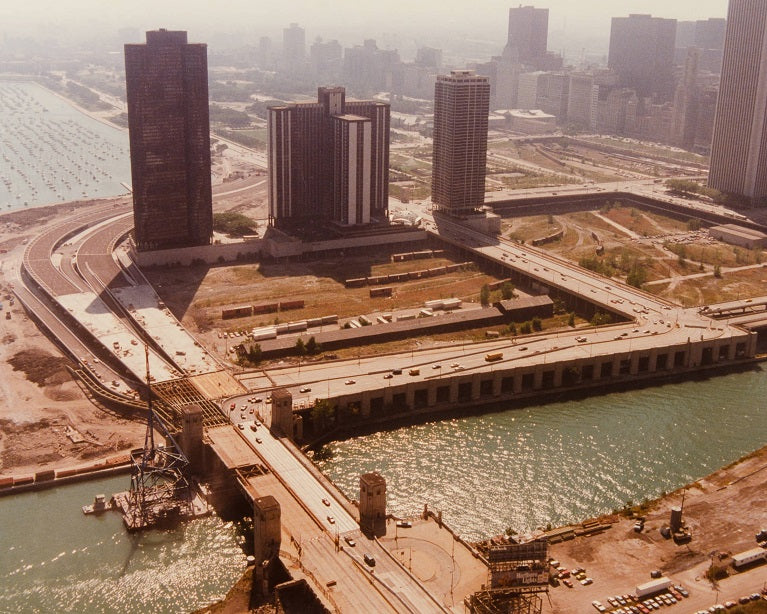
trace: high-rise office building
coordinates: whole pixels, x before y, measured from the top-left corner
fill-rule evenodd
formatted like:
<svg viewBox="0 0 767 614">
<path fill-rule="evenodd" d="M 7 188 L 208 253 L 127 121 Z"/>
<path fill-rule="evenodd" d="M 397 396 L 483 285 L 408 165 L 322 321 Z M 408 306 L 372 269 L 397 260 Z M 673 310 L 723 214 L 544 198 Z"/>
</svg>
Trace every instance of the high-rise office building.
<svg viewBox="0 0 767 614">
<path fill-rule="evenodd" d="M 649 15 L 633 14 L 628 17 L 617 17 L 612 19 L 608 63 L 609 68 L 618 73 L 619 86 L 634 89 L 640 98 L 646 97 L 656 94 L 663 100 L 670 100 L 674 92 L 674 80 L 673 69 L 675 53 L 676 20 L 670 19 L 656 18 Z"/>
<path fill-rule="evenodd" d="M 270 224 L 280 227 L 331 222 L 344 226 L 365 224 L 386 218 L 388 209 L 388 181 L 390 106 L 382 102 L 346 100 L 344 87 L 326 88 L 318 88 L 318 103 L 295 103 L 268 108 L 269 210 Z"/>
<path fill-rule="evenodd" d="M 283 60 L 286 71 L 294 71 L 302 68 L 306 58 L 305 37 L 305 30 L 296 23 L 291 23 L 289 28 L 283 28 Z"/>
<path fill-rule="evenodd" d="M 730 0 L 720 87 L 712 145 L 709 179 L 709 186 L 721 191 L 746 197 L 755 203 L 767 198 L 767 3 L 762 0 Z"/>
<path fill-rule="evenodd" d="M 687 149 L 692 149 L 695 142 L 695 132 L 697 125 L 697 113 L 698 95 L 697 82 L 698 64 L 701 52 L 698 47 L 689 47 L 687 54 L 683 78 L 678 85 L 675 95 L 673 110 L 673 123 L 671 141 L 673 145 Z"/>
<path fill-rule="evenodd" d="M 212 234 L 212 208 L 210 142 L 206 44 L 187 44 L 187 32 L 162 30 L 146 32 L 146 44 L 125 44 L 125 63 L 136 247 L 140 250 L 158 249 L 209 244 Z"/>
<path fill-rule="evenodd" d="M 508 35 L 507 46 L 516 52 L 518 60 L 523 63 L 536 65 L 537 61 L 546 56 L 547 52 L 548 24 L 549 9 L 541 9 L 530 6 L 521 6 L 509 9 Z"/>
<path fill-rule="evenodd" d="M 484 204 L 490 88 L 488 77 L 479 76 L 468 70 L 457 70 L 448 75 L 438 75 L 435 87 L 433 145 L 432 200 L 435 208 L 457 215 L 468 214 Z"/>
</svg>

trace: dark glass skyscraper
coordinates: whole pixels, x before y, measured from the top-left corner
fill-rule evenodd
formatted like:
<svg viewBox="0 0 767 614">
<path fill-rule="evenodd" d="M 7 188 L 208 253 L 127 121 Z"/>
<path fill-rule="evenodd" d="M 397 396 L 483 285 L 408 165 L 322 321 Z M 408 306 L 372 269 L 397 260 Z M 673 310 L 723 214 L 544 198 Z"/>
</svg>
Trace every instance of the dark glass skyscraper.
<svg viewBox="0 0 767 614">
<path fill-rule="evenodd" d="M 435 89 L 432 183 L 432 201 L 436 209 L 459 215 L 470 213 L 484 204 L 490 87 L 488 77 L 475 75 L 472 71 L 460 70 L 436 77 Z"/>
<path fill-rule="evenodd" d="M 548 21 L 549 9 L 541 9 L 530 6 L 521 6 L 509 9 L 509 18 L 507 48 L 516 52 L 518 61 L 527 64 L 537 64 L 547 53 Z"/>
<path fill-rule="evenodd" d="M 146 44 L 125 44 L 125 62 L 136 246 L 140 251 L 210 244 L 212 233 L 211 167 L 207 73 L 207 49 L 205 44 L 187 44 L 187 32 L 162 30 L 146 32 Z"/>
<path fill-rule="evenodd" d="M 673 72 L 677 21 L 672 19 L 655 18 L 650 15 L 634 14 L 625 17 L 612 18 L 608 65 L 618 76 L 619 86 L 634 89 L 640 98 L 658 94 L 662 100 L 670 100 L 673 95 L 675 85 Z"/>
</svg>

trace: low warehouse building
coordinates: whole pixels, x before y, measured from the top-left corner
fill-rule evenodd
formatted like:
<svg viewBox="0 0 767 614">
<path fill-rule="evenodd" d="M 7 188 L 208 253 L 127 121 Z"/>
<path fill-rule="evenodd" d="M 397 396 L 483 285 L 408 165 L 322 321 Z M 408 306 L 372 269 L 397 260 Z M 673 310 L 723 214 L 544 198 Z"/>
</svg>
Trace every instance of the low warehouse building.
<svg viewBox="0 0 767 614">
<path fill-rule="evenodd" d="M 767 243 L 767 237 L 764 233 L 734 224 L 724 224 L 726 225 L 717 226 L 710 228 L 709 232 L 712 237 L 729 244 L 751 249 L 763 248 Z"/>
</svg>

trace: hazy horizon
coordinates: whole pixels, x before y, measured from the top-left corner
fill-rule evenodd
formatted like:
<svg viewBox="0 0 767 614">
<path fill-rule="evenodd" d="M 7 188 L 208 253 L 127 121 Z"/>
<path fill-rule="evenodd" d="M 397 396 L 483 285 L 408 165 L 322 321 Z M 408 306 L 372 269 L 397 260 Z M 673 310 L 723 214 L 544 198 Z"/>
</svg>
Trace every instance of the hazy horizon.
<svg viewBox="0 0 767 614">
<path fill-rule="evenodd" d="M 438 29 L 505 32 L 508 9 L 520 3 L 497 0 L 486 0 L 480 5 L 460 0 L 415 3 L 402 0 L 391 0 L 387 3 L 355 0 L 335 0 L 330 6 L 307 0 L 282 3 L 257 3 L 245 0 L 226 0 L 214 7 L 199 0 L 124 1 L 105 4 L 99 0 L 72 0 L 66 3 L 52 0 L 31 0 L 27 2 L 2 3 L 0 10 L 0 32 L 13 36 L 33 35 L 35 30 L 75 29 L 81 35 L 89 30 L 95 35 L 107 27 L 114 32 L 122 28 L 153 29 L 160 27 L 187 30 L 198 34 L 194 38 L 225 31 L 280 31 L 294 21 L 306 29 L 307 41 L 357 29 L 360 35 L 402 31 L 410 33 L 419 27 L 425 35 L 436 34 Z M 549 9 L 550 30 L 609 30 L 610 18 L 635 13 L 648 13 L 660 17 L 691 20 L 726 16 L 727 0 L 594 0 L 574 3 L 570 0 L 540 0 L 521 4 Z"/>
<path fill-rule="evenodd" d="M 259 37 L 269 36 L 278 50 L 282 41 L 282 30 L 295 22 L 305 29 L 307 49 L 317 39 L 338 40 L 345 48 L 360 44 L 366 39 L 375 39 L 380 49 L 398 49 L 402 60 L 412 60 L 418 47 L 430 46 L 444 49 L 446 63 L 456 65 L 487 60 L 501 51 L 507 35 L 508 9 L 513 6 L 529 5 L 549 9 L 549 50 L 563 55 L 569 60 L 606 56 L 612 18 L 638 13 L 682 20 L 691 20 L 726 17 L 728 0 L 591 0 L 574 4 L 571 0 L 543 0 L 522 3 L 504 0 L 486 0 L 479 5 L 460 0 L 424 1 L 417 3 L 395 0 L 387 3 L 355 0 L 335 0 L 331 7 L 308 0 L 266 5 L 245 0 L 226 0 L 214 7 L 200 0 L 116 1 L 108 6 L 97 0 L 72 0 L 66 3 L 50 0 L 31 0 L 26 3 L 0 4 L 0 43 L 21 40 L 28 51 L 39 41 L 41 50 L 62 43 L 119 51 L 122 43 L 144 41 L 144 31 L 162 28 L 188 31 L 190 42 L 205 42 L 212 53 L 259 43 Z"/>
</svg>

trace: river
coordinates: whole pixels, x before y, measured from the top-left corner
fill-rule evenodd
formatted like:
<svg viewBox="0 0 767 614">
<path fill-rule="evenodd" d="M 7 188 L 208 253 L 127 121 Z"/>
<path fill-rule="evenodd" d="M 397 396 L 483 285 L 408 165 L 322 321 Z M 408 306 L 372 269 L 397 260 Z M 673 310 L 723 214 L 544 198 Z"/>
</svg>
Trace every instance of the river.
<svg viewBox="0 0 767 614">
<path fill-rule="evenodd" d="M 216 517 L 210 517 L 185 524 L 173 530 L 129 534 L 124 528 L 121 516 L 114 511 L 95 516 L 82 515 L 81 506 L 92 502 L 95 494 L 104 493 L 107 497 L 128 487 L 130 478 L 126 475 L 0 499 L 0 612 L 50 613 L 54 612 L 143 614 L 147 612 L 180 613 L 202 607 L 224 596 L 245 570 L 245 555 L 237 543 L 237 527 Z"/>
<path fill-rule="evenodd" d="M 551 524 L 555 526 L 577 521 L 677 489 L 767 444 L 767 378 L 761 368 L 743 373 L 587 398 L 401 428 L 329 444 L 332 459 L 318 462 L 321 468 L 352 500 L 359 497 L 358 475 L 377 469 L 387 480 L 388 511 L 402 517 L 420 513 L 427 502 L 432 511 L 442 510 L 446 522 L 465 538 L 477 539 L 501 533 L 508 527 L 522 532 Z"/>
<path fill-rule="evenodd" d="M 761 367 L 750 371 L 712 378 L 413 426 L 332 443 L 333 458 L 319 465 L 352 498 L 358 497 L 358 475 L 376 469 L 388 479 L 388 511 L 401 516 L 416 515 L 427 502 L 432 510 L 442 510 L 445 520 L 462 535 L 472 540 L 499 533 L 509 526 L 521 530 L 576 521 L 677 488 L 706 475 L 767 443 L 767 424 L 764 400 L 767 396 L 767 379 Z M 245 557 L 237 543 L 237 528 L 215 517 L 192 522 L 175 530 L 128 535 L 116 513 L 85 517 L 79 509 L 98 493 L 111 494 L 127 487 L 128 477 L 119 477 L 0 499 L 0 612 L 187 612 L 223 596 L 243 571 Z"/>
</svg>

